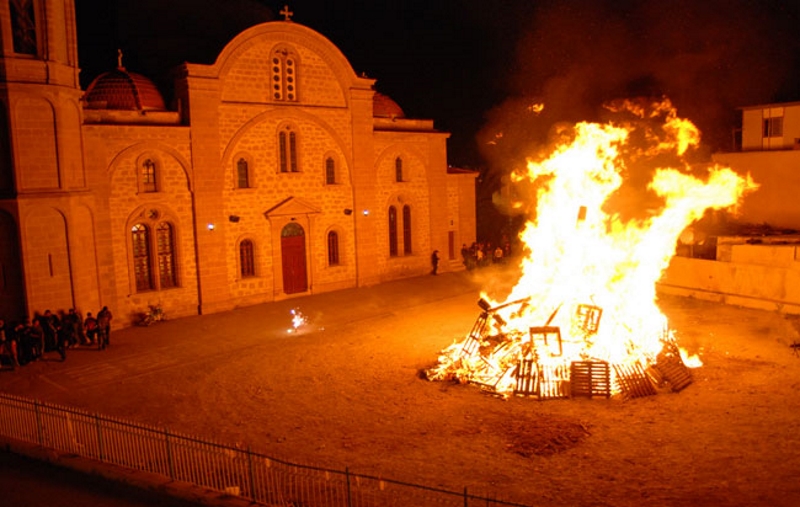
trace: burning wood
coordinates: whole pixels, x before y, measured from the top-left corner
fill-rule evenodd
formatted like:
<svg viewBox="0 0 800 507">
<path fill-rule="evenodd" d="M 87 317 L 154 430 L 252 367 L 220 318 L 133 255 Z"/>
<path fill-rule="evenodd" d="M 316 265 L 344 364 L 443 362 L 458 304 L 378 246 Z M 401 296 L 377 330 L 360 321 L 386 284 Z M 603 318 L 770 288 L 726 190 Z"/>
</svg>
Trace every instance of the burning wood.
<svg viewBox="0 0 800 507">
<path fill-rule="evenodd" d="M 627 102 L 615 110 L 628 113 L 629 122 L 604 125 L 585 123 L 560 131 L 564 139 L 539 161 L 528 161 L 527 170 L 512 174 L 511 181 L 524 182 L 537 191 L 529 200 L 536 203 L 535 213 L 519 235 L 526 248 L 520 267 L 521 275 L 505 302 L 494 302 L 485 294 L 478 303 L 482 311 L 466 339 L 442 351 L 437 365 L 426 372 L 429 379 L 450 379 L 472 383 L 504 396 L 516 394 L 546 399 L 574 396 L 607 397 L 618 393 L 629 398 L 656 394 L 656 387 L 668 386 L 675 392 L 691 384 L 691 376 L 679 352 L 666 318 L 656 304 L 655 285 L 673 255 L 680 233 L 710 209 L 732 208 L 743 194 L 756 188 L 756 184 L 724 167 L 709 168 L 707 182 L 695 177 L 683 154 L 699 144 L 699 133 L 689 121 L 678 118 L 669 101 L 644 106 Z M 632 202 L 636 204 L 623 212 L 613 207 Z M 636 184 L 623 183 L 623 176 L 635 175 Z M 645 177 L 650 176 L 646 188 L 635 188 Z M 516 209 L 527 209 L 525 202 L 513 203 Z"/>
<path fill-rule="evenodd" d="M 441 365 L 427 371 L 427 377 L 432 380 L 454 380 L 470 382 L 494 393 L 506 395 L 510 393 L 546 400 L 574 397 L 609 397 L 613 394 L 620 394 L 627 398 L 655 395 L 657 387 L 669 384 L 673 391 L 681 390 L 691 383 L 691 375 L 682 360 L 671 333 L 665 332 L 662 337 L 664 348 L 653 362 L 628 361 L 611 365 L 606 361 L 581 354 L 582 360 L 567 360 L 564 356 L 564 344 L 560 327 L 547 325 L 530 327 L 527 337 L 518 331 L 505 329 L 507 322 L 498 311 L 519 307 L 509 315 L 515 315 L 528 306 L 529 299 L 517 300 L 493 308 L 482 298 L 477 304 L 482 310 L 466 340 L 448 349 L 453 355 L 439 362 L 449 366 L 443 369 Z M 590 343 L 590 336 L 598 332 L 602 309 L 592 305 L 578 304 L 574 312 L 573 323 L 584 343 Z M 553 319 L 555 312 L 548 319 L 549 324 Z"/>
</svg>

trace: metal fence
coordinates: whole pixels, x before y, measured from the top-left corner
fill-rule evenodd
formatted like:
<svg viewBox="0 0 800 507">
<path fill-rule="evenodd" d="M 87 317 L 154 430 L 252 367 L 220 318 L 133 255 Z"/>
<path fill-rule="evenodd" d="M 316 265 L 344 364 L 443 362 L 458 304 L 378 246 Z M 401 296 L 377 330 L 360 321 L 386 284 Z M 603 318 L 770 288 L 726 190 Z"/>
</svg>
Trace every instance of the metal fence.
<svg viewBox="0 0 800 507">
<path fill-rule="evenodd" d="M 491 507 L 496 506 L 527 507 L 520 504 L 470 494 L 467 490 L 456 492 L 343 471 L 295 464 L 251 451 L 214 443 L 169 431 L 70 408 L 0 393 L 0 434 L 10 438 L 128 468 L 161 475 L 170 479 L 193 484 L 267 505 L 330 507 L 416 506 Z"/>
</svg>

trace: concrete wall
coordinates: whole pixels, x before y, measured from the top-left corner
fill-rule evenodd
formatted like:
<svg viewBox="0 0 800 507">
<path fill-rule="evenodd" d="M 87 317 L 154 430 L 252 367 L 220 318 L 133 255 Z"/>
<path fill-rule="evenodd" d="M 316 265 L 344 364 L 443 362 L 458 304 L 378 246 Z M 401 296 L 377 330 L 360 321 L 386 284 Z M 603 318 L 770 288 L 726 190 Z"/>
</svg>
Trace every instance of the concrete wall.
<svg viewBox="0 0 800 507">
<path fill-rule="evenodd" d="M 719 302 L 739 306 L 791 314 L 800 314 L 800 245 L 745 245 L 731 245 L 731 262 L 675 257 L 657 285 L 658 292 Z"/>
</svg>

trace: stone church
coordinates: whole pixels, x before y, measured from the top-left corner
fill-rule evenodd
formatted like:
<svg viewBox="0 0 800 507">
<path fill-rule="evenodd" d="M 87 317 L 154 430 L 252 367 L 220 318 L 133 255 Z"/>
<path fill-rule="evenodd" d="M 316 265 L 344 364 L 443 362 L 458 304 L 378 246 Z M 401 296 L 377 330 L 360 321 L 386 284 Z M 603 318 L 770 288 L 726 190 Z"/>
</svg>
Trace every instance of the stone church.
<svg viewBox="0 0 800 507">
<path fill-rule="evenodd" d="M 125 68 L 122 53 L 116 67 L 96 77 L 85 90 L 80 87 L 74 0 L 0 0 L 2 58 L 0 90 L 0 318 L 11 320 L 46 310 L 93 312 L 106 305 L 115 313 L 115 325 L 127 325 L 150 305 L 159 304 L 170 317 L 210 313 L 298 296 L 369 285 L 430 273 L 432 251 L 439 250 L 441 271 L 461 269 L 460 246 L 475 241 L 475 173 L 448 168 L 446 143 L 449 134 L 435 130 L 432 120 L 407 118 L 397 103 L 375 91 L 375 80 L 358 75 L 338 48 L 317 31 L 292 21 L 287 10 L 282 19 L 253 26 L 233 38 L 210 65 L 186 63 L 174 70 L 174 100 L 166 106 L 162 93 L 149 78 Z"/>
</svg>

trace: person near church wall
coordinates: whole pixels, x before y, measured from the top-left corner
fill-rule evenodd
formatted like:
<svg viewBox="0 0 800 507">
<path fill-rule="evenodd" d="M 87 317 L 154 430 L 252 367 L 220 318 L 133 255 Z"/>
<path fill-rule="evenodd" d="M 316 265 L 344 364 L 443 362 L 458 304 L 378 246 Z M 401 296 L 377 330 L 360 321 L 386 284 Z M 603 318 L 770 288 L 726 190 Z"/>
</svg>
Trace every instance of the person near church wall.
<svg viewBox="0 0 800 507">
<path fill-rule="evenodd" d="M 113 317 L 111 312 L 106 305 L 97 314 L 98 327 L 99 331 L 98 335 L 99 339 L 99 348 L 102 350 L 109 346 L 110 336 L 110 323 Z"/>
<path fill-rule="evenodd" d="M 432 254 L 431 255 L 432 273 L 433 275 L 437 275 L 438 270 L 439 258 L 438 250 L 434 250 Z"/>
</svg>

